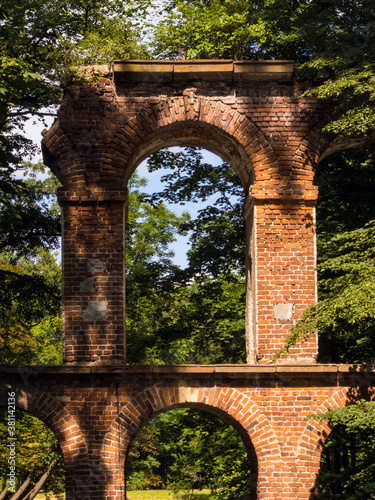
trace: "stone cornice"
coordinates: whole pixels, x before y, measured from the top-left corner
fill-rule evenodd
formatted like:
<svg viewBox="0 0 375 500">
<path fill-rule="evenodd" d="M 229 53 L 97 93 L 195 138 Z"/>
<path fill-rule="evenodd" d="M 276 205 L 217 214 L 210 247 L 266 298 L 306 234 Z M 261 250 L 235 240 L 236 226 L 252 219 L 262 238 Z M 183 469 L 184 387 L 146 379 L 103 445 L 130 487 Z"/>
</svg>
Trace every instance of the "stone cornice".
<svg viewBox="0 0 375 500">
<path fill-rule="evenodd" d="M 318 364 L 280 365 L 276 364 L 260 365 L 156 365 L 143 366 L 139 365 L 97 365 L 74 364 L 70 365 L 48 366 L 0 366 L 0 379 L 3 383 L 44 386 L 66 381 L 67 378 L 75 380 L 79 385 L 93 379 L 108 384 L 129 381 L 135 377 L 139 380 L 158 381 L 176 379 L 188 381 L 204 379 L 208 385 L 226 383 L 236 380 L 246 379 L 248 386 L 274 387 L 295 386 L 350 386 L 354 387 L 375 385 L 375 367 L 371 365 L 327 364 Z"/>
<path fill-rule="evenodd" d="M 243 61 L 221 60 L 155 61 L 133 60 L 128 61 L 114 61 L 111 69 L 116 83 L 130 81 L 137 82 L 141 81 L 172 82 L 181 82 L 194 80 L 215 81 L 235 82 L 248 81 L 291 81 L 293 74 L 293 61 Z"/>
</svg>

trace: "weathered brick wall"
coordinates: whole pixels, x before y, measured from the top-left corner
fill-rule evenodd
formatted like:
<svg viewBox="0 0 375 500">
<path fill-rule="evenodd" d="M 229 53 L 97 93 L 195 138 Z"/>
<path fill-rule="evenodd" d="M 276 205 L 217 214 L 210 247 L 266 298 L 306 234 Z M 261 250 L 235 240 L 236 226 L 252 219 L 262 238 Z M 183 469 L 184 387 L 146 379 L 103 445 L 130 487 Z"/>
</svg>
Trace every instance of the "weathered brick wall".
<svg viewBox="0 0 375 500">
<path fill-rule="evenodd" d="M 124 249 L 123 208 L 125 196 L 114 196 L 113 198 L 87 199 L 80 198 L 78 202 L 71 199 L 61 201 L 63 217 L 63 271 L 64 275 L 63 300 L 64 359 L 66 363 L 77 361 L 81 362 L 118 363 L 124 363 L 124 298 L 123 294 L 124 278 L 124 268 L 123 261 Z"/>
<path fill-rule="evenodd" d="M 266 362 L 280 349 L 291 325 L 298 319 L 305 308 L 316 300 L 314 213 L 317 190 L 313 184 L 314 166 L 328 143 L 318 132 L 320 123 L 328 118 L 315 100 L 301 98 L 301 89 L 290 81 L 268 81 L 228 80 L 224 71 L 216 78 L 188 81 L 188 76 L 152 82 L 153 73 L 141 73 L 142 79 L 114 73 L 114 79 L 101 77 L 98 82 L 67 90 L 56 123 L 43 139 L 45 160 L 61 178 L 63 186 L 59 192 L 64 222 L 63 243 L 65 362 L 122 363 L 124 358 L 124 286 L 123 258 L 124 206 L 126 202 L 126 184 L 132 173 L 142 160 L 158 149 L 176 145 L 197 145 L 213 151 L 230 163 L 241 179 L 251 210 L 247 211 L 247 233 L 248 307 L 246 325 L 249 363 Z M 316 340 L 312 339 L 294 348 L 281 362 L 313 362 L 316 355 Z"/>
<path fill-rule="evenodd" d="M 0 369 L 0 374 L 17 394 L 18 407 L 28 411 L 42 420 L 55 432 L 65 457 L 66 471 L 67 500 L 125 500 L 125 460 L 128 449 L 141 426 L 156 414 L 175 408 L 188 407 L 215 413 L 235 427 L 241 436 L 248 451 L 253 483 L 253 499 L 312 499 L 319 470 L 321 447 L 330 431 L 326 425 L 304 420 L 309 414 L 343 406 L 362 389 L 362 396 L 372 397 L 375 375 L 363 367 L 330 365 L 292 366 L 219 366 L 200 367 L 137 367 L 115 368 L 95 367 L 89 368 L 47 367 L 21 371 L 17 369 Z M 6 405 L 6 390 L 1 392 L 0 403 Z"/>
</svg>

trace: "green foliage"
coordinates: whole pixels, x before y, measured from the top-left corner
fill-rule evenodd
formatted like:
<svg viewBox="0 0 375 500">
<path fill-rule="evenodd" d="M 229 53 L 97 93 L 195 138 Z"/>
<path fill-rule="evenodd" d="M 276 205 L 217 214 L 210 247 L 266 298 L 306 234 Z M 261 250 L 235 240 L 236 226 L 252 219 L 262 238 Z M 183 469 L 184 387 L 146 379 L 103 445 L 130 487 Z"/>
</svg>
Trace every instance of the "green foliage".
<svg viewBox="0 0 375 500">
<path fill-rule="evenodd" d="M 21 181 L 22 189 L 8 193 L 3 193 L 2 206 L 0 217 L 0 350 L 0 364 L 58 364 L 62 361 L 61 342 L 62 338 L 61 319 L 61 270 L 55 254 L 47 248 L 58 244 L 60 212 L 55 199 L 56 180 L 50 175 L 45 177 L 44 165 L 24 164 L 25 177 Z M 40 225 L 37 230 L 35 223 Z"/>
<path fill-rule="evenodd" d="M 320 422 L 328 420 L 333 429 L 325 444 L 322 456 L 320 477 L 321 491 L 319 498 L 323 500 L 348 500 L 361 499 L 366 500 L 375 498 L 375 470 L 373 457 L 375 452 L 375 402 L 360 400 L 343 408 L 332 410 L 325 413 L 309 417 Z"/>
<path fill-rule="evenodd" d="M 203 278 L 186 286 L 177 286 L 158 290 L 154 288 L 142 289 L 142 296 L 131 297 L 129 316 L 127 324 L 128 341 L 127 346 L 127 354 L 128 362 L 145 364 L 222 363 L 242 363 L 246 357 L 244 339 L 244 281 L 234 277 L 231 281 L 220 279 L 214 281 Z"/>
<path fill-rule="evenodd" d="M 318 98 L 337 103 L 336 112 L 340 116 L 327 125 L 324 130 L 331 132 L 340 139 L 344 139 L 350 136 L 363 136 L 373 129 L 375 125 L 375 111 L 373 102 L 375 98 L 375 76 L 374 63 L 362 64 L 364 65 L 354 68 L 350 67 L 338 72 L 335 79 L 328 79 L 325 82 L 306 94 L 307 95 L 317 96 Z"/>
<path fill-rule="evenodd" d="M 43 422 L 31 415 L 25 412 L 17 410 L 15 418 L 16 424 L 16 436 L 15 464 L 18 482 L 22 483 L 30 473 L 32 478 L 29 488 L 30 489 L 35 485 L 39 478 L 53 461 L 57 460 L 52 472 L 44 486 L 46 490 L 58 494 L 64 491 L 65 474 L 64 469 L 64 461 L 56 438 L 53 433 Z M 7 409 L 0 409 L 0 477 L 5 477 L 9 470 L 8 458 L 9 456 L 9 450 L 6 446 L 9 444 L 8 437 Z"/>
<path fill-rule="evenodd" d="M 246 360 L 244 330 L 245 302 L 245 281 L 243 275 L 243 222 L 238 197 L 244 193 L 237 178 L 227 164 L 215 167 L 203 162 L 201 153 L 193 148 L 180 152 L 161 151 L 149 159 L 149 167 L 152 172 L 163 167 L 171 169 L 162 178 L 167 185 L 163 191 L 152 196 L 143 195 L 138 190 L 145 182 L 136 177 L 133 183 L 135 190 L 130 196 L 127 230 L 127 361 L 131 363 L 240 363 Z M 172 242 L 176 231 L 182 233 L 192 230 L 191 243 L 192 247 L 188 254 L 188 267 L 184 270 L 178 269 L 171 261 L 172 256 L 167 245 Z M 190 201 L 206 200 L 216 194 L 212 205 L 200 210 L 196 219 L 192 219 L 185 213 L 178 217 L 166 209 L 161 200 L 184 203 Z"/>
<path fill-rule="evenodd" d="M 46 250 L 41 250 L 38 255 L 31 260 L 21 259 L 16 260 L 7 254 L 0 255 L 0 363 L 5 365 L 14 364 L 58 364 L 62 361 L 61 346 L 62 337 L 61 320 L 61 271 L 60 266 L 56 261 L 55 256 Z"/>
<path fill-rule="evenodd" d="M 321 162 L 317 167 L 314 182 L 319 188 L 319 196 L 317 207 L 318 253 L 320 257 L 320 242 L 326 242 L 336 234 L 361 228 L 367 223 L 375 219 L 375 198 L 373 194 L 375 189 L 374 146 L 364 149 L 348 150 L 332 155 Z"/>
<path fill-rule="evenodd" d="M 39 247 L 50 248 L 57 247 L 59 243 L 60 227 L 60 211 L 55 198 L 55 192 L 59 182 L 50 174 L 46 176 L 46 167 L 41 163 L 33 164 L 28 162 L 22 164 L 22 169 L 18 172 L 23 174 L 23 178 L 14 179 L 12 175 L 3 177 L 0 181 L 0 186 L 2 190 L 2 195 L 0 199 L 0 251 L 14 252 L 18 255 L 23 256 L 33 255 Z"/>
<path fill-rule="evenodd" d="M 148 160 L 148 166 L 150 173 L 162 169 L 169 169 L 168 173 L 164 174 L 161 179 L 166 185 L 163 191 L 156 193 L 151 197 L 151 201 L 160 200 L 165 200 L 172 203 L 201 202 L 208 202 L 207 206 L 199 209 L 196 219 L 191 218 L 183 223 L 182 229 L 190 232 L 191 249 L 188 253 L 189 272 L 193 275 L 201 274 L 215 276 L 236 273 L 244 274 L 244 220 L 242 216 L 242 210 L 245 194 L 239 179 L 231 167 L 225 163 L 215 166 L 203 161 L 203 156 L 199 149 L 190 147 L 178 152 L 163 150 L 150 156 Z"/>
<path fill-rule="evenodd" d="M 67 73 L 65 82 L 68 83 L 70 78 L 74 77 L 76 73 L 77 62 L 83 65 L 98 64 L 108 64 L 115 60 L 140 59 L 148 59 L 149 54 L 146 46 L 142 44 L 141 40 L 140 25 L 136 25 L 127 17 L 103 19 L 101 26 L 86 32 L 82 39 L 65 39 L 63 47 L 65 52 L 64 64 L 67 65 L 71 72 L 69 75 L 68 69 L 64 69 Z"/>
<path fill-rule="evenodd" d="M 158 438 L 155 434 L 153 426 L 147 424 L 139 433 L 135 442 L 130 449 L 127 461 L 129 473 L 126 482 L 128 491 L 132 490 L 158 488 L 162 487 L 162 479 L 159 473 L 160 464 L 159 455 L 161 448 Z"/>
<path fill-rule="evenodd" d="M 232 498 L 240 498 L 244 495 L 249 494 L 249 474 L 247 453 L 239 435 L 233 428 L 218 417 L 205 412 L 188 409 L 179 409 L 164 413 L 154 418 L 140 431 L 132 445 L 127 462 L 127 482 L 133 483 L 143 471 L 144 477 L 151 477 L 149 488 L 155 488 L 155 478 L 165 486 L 172 490 L 177 497 L 182 499 L 193 498 L 194 491 L 206 488 L 210 489 L 210 498 L 220 500 L 228 500 Z"/>
<path fill-rule="evenodd" d="M 209 2 L 196 1 L 182 1 L 170 2 L 164 13 L 166 13 L 165 19 L 158 24 L 155 29 L 155 39 L 153 43 L 153 51 L 159 58 L 182 59 L 208 59 L 215 58 L 224 59 L 228 58 L 241 59 L 247 59 L 249 50 L 253 42 L 253 26 L 249 21 L 252 17 L 251 7 L 248 2 L 242 0 L 230 1 L 213 0 Z"/>
</svg>

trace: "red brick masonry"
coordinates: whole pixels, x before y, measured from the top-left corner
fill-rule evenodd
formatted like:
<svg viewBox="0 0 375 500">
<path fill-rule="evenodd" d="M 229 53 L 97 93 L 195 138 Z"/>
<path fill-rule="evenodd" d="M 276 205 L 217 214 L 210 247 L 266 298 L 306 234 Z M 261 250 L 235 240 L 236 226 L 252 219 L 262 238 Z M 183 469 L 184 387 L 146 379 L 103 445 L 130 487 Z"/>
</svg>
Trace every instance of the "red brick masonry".
<svg viewBox="0 0 375 500">
<path fill-rule="evenodd" d="M 359 396 L 372 397 L 373 367 L 315 364 L 317 349 L 315 337 L 296 347 L 276 365 L 268 364 L 273 355 L 282 347 L 290 326 L 299 318 L 306 307 L 316 301 L 315 203 L 318 193 L 313 181 L 315 167 L 320 158 L 341 147 L 320 131 L 329 118 L 330 109 L 316 100 L 303 97 L 303 89 L 293 81 L 293 65 L 284 61 L 256 62 L 209 61 L 149 62 L 116 62 L 107 73 L 78 87 L 67 88 L 55 123 L 43 138 L 44 161 L 63 182 L 57 194 L 63 211 L 63 315 L 65 367 L 0 368 L 4 405 L 8 386 L 17 391 L 18 406 L 37 416 L 53 429 L 63 450 L 66 466 L 67 500 L 125 500 L 124 465 L 128 448 L 141 425 L 160 411 L 186 406 L 216 413 L 236 427 L 247 447 L 253 482 L 253 499 L 311 499 L 316 491 L 321 447 L 329 431 L 327 426 L 303 420 L 310 414 L 340 407 Z M 124 257 L 124 229 L 126 217 L 127 183 L 133 171 L 149 155 L 163 147 L 176 146 L 201 146 L 221 156 L 237 172 L 245 191 L 247 299 L 246 318 L 247 365 L 226 366 L 138 367 L 126 366 Z"/>
<path fill-rule="evenodd" d="M 30 412 L 42 420 L 55 432 L 64 454 L 66 467 L 67 500 L 125 500 L 124 464 L 128 448 L 141 426 L 156 414 L 173 408 L 190 407 L 215 413 L 234 426 L 241 436 L 248 451 L 254 486 L 253 499 L 311 499 L 316 487 L 321 447 L 330 431 L 327 426 L 304 420 L 309 414 L 343 406 L 358 396 L 371 396 L 375 378 L 372 367 L 345 365 L 314 365 L 309 366 L 281 365 L 247 365 L 124 367 L 111 366 L 71 367 L 0 368 L 1 377 L 17 392 L 18 407 Z M 1 391 L 0 403 L 6 405 L 7 389 Z"/>
</svg>

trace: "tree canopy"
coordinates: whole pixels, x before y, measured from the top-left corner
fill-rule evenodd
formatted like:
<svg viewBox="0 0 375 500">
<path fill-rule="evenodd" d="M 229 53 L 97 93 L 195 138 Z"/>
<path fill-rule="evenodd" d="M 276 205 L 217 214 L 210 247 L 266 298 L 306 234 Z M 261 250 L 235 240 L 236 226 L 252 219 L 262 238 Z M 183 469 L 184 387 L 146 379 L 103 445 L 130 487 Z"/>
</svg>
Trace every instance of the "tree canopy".
<svg viewBox="0 0 375 500">
<path fill-rule="evenodd" d="M 375 113 L 373 103 L 375 96 L 375 74 L 374 70 L 375 56 L 375 13 L 372 0 L 234 0 L 169 0 L 164 3 L 164 18 L 154 28 L 152 55 L 158 58 L 185 59 L 209 59 L 213 58 L 243 60 L 285 59 L 294 61 L 298 79 L 312 81 L 314 89 L 309 92 L 321 99 L 333 101 L 337 104 L 338 117 L 325 128 L 340 138 L 368 134 L 372 135 L 375 124 Z"/>
<path fill-rule="evenodd" d="M 141 429 L 133 443 L 127 460 L 126 469 L 128 490 L 137 489 L 158 488 L 168 486 L 177 497 L 189 500 L 193 498 L 194 491 L 198 491 L 204 488 L 210 490 L 209 498 L 216 500 L 229 500 L 235 498 L 247 498 L 250 492 L 250 475 L 247 451 L 237 431 L 218 416 L 202 411 L 187 408 L 168 411 L 157 416 Z"/>
<path fill-rule="evenodd" d="M 13 196 L 15 191 L 27 196 L 27 188 L 21 180 L 14 180 L 14 170 L 21 168 L 22 161 L 35 152 L 35 146 L 25 133 L 25 124 L 28 118 L 36 119 L 55 114 L 55 109 L 50 107 L 58 104 L 62 96 L 62 88 L 81 78 L 77 67 L 81 64 L 107 63 L 116 58 L 144 57 L 147 51 L 140 42 L 141 32 L 139 21 L 148 3 L 142 0 L 125 2 L 114 0 L 107 0 L 99 3 L 88 0 L 62 0 L 57 10 L 55 2 L 38 0 L 15 2 L 4 0 L 0 7 L 0 171 L 1 183 L 0 187 L 5 195 Z"/>
</svg>

